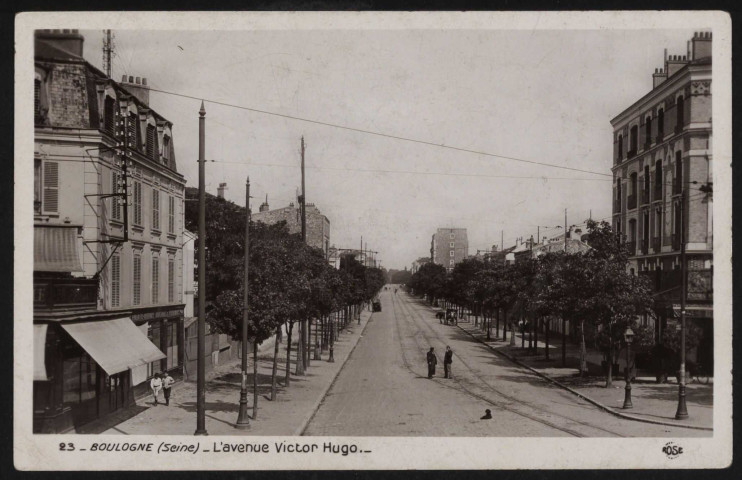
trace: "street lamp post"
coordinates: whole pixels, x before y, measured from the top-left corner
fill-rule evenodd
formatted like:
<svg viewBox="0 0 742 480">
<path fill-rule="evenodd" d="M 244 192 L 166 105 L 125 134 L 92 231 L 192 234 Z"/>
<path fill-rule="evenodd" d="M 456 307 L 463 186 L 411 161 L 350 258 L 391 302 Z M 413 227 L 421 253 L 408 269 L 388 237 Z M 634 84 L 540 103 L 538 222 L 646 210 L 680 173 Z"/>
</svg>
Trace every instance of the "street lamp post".
<svg viewBox="0 0 742 480">
<path fill-rule="evenodd" d="M 626 360 L 625 383 L 625 397 L 623 407 L 623 409 L 629 409 L 633 408 L 631 397 L 631 379 L 630 356 L 630 349 L 632 341 L 633 341 L 634 333 L 630 327 L 627 328 L 624 334 L 625 340 L 627 347 Z"/>
<path fill-rule="evenodd" d="M 679 376 L 680 376 L 678 396 L 678 405 L 675 418 L 680 420 L 689 418 L 686 401 L 686 309 L 687 275 L 685 233 L 685 190 L 682 190 L 680 200 L 680 249 L 681 277 L 681 298 L 680 313 L 681 319 L 680 323 L 681 329 L 681 343 L 680 350 L 681 360 Z"/>
<path fill-rule="evenodd" d="M 242 332 L 241 353 L 241 370 L 242 372 L 238 419 L 235 426 L 238 428 L 248 428 L 250 425 L 247 411 L 248 405 L 247 394 L 247 390 L 248 324 L 248 295 L 249 247 L 250 204 L 250 183 L 248 177 L 246 183 L 246 216 L 244 255 L 244 281 L 243 304 Z"/>
</svg>

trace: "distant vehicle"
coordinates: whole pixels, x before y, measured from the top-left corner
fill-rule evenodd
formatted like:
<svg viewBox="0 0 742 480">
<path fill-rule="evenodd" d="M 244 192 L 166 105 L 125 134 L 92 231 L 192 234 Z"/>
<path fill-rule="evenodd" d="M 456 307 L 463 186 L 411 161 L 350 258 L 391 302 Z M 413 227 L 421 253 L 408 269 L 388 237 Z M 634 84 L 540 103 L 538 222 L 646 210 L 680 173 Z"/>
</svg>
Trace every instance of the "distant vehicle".
<svg viewBox="0 0 742 480">
<path fill-rule="evenodd" d="M 372 303 L 372 308 L 373 312 L 380 312 L 381 310 L 381 305 L 380 301 L 377 300 Z"/>
</svg>

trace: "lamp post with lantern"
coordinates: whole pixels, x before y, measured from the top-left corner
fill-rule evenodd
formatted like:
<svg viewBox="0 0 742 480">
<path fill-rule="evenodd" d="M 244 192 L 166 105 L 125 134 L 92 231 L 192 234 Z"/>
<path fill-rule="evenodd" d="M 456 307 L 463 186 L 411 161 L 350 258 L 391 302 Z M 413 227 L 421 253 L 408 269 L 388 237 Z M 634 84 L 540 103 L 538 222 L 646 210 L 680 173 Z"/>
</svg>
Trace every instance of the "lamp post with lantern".
<svg viewBox="0 0 742 480">
<path fill-rule="evenodd" d="M 623 409 L 629 409 L 633 408 L 631 397 L 631 377 L 630 354 L 631 344 L 633 340 L 634 334 L 632 330 L 629 325 L 626 329 L 624 333 L 624 338 L 627 346 L 626 361 L 625 386 L 625 397 L 623 407 Z"/>
</svg>

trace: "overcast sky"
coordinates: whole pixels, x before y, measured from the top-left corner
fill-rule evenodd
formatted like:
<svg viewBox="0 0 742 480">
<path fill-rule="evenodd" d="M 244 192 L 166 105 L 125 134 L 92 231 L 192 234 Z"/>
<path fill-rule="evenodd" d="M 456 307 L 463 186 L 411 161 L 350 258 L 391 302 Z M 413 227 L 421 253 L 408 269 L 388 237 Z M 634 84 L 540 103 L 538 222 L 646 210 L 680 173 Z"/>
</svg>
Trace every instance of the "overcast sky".
<svg viewBox="0 0 742 480">
<path fill-rule="evenodd" d="M 314 202 L 331 221 L 331 244 L 341 248 L 358 248 L 361 235 L 387 268 L 402 268 L 429 252 L 431 236 L 438 227 L 467 227 L 470 253 L 499 244 L 502 230 L 506 246 L 513 245 L 515 237 L 536 235 L 537 227 L 563 225 L 565 207 L 571 224 L 610 216 L 611 177 L 541 166 L 350 131 L 218 105 L 210 100 L 488 153 L 610 174 L 612 147 L 610 119 L 651 90 L 651 72 L 662 65 L 664 47 L 671 54 L 686 54 L 686 43 L 694 30 L 554 31 L 453 30 L 375 31 L 207 31 L 169 32 L 115 30 L 114 80 L 120 81 L 123 74 L 146 77 L 152 88 L 204 98 L 206 113 L 206 157 L 220 162 L 207 164 L 207 191 L 215 193 L 219 182 L 228 183 L 227 198 L 244 205 L 246 175 L 250 175 L 254 212 L 267 194 L 271 208 L 283 207 L 293 200 L 300 183 L 300 136 L 306 137 L 307 202 Z M 150 106 L 174 123 L 173 133 L 179 170 L 191 186 L 198 186 L 198 101 L 152 91 Z M 100 68 L 102 31 L 84 31 L 86 60 Z M 560 232 L 541 228 L 542 235 Z"/>
</svg>

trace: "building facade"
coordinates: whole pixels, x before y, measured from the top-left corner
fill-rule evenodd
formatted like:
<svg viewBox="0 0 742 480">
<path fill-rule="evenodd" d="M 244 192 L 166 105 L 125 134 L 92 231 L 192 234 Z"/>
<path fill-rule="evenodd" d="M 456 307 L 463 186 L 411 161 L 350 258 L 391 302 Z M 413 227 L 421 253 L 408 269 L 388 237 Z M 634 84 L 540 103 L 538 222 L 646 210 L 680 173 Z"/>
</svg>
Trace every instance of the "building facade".
<svg viewBox="0 0 742 480">
<path fill-rule="evenodd" d="M 330 252 L 330 222 L 313 203 L 306 203 L 306 221 L 307 245 L 321 249 L 327 258 Z M 301 233 L 301 209 L 292 202 L 286 207 L 270 210 L 267 197 L 266 201 L 261 205 L 258 213 L 252 213 L 251 217 L 252 221 L 268 224 L 274 224 L 282 221 L 286 222 L 290 233 L 294 234 Z"/>
<path fill-rule="evenodd" d="M 681 242 L 686 246 L 687 290 L 687 317 L 703 330 L 703 341 L 691 357 L 710 368 L 713 363 L 713 278 L 712 117 L 711 105 L 712 67 L 711 59 L 712 37 L 711 32 L 698 32 L 688 41 L 686 55 L 665 55 L 664 66 L 654 71 L 652 90 L 613 119 L 613 228 L 625 241 L 631 256 L 631 270 L 650 278 L 655 290 L 657 322 L 645 317 L 644 322 L 654 323 L 656 336 L 659 340 L 664 329 L 675 326 L 679 315 L 681 283 Z"/>
<path fill-rule="evenodd" d="M 463 228 L 438 228 L 436 233 L 432 236 L 431 245 L 431 257 L 433 262 L 443 266 L 450 272 L 456 265 L 469 256 L 468 247 L 467 229 Z"/>
<path fill-rule="evenodd" d="M 182 333 L 183 311 L 182 286 L 183 202 L 185 179 L 177 170 L 173 146 L 172 123 L 149 107 L 146 79 L 127 77 L 119 84 L 82 59 L 84 38 L 73 30 L 41 30 L 35 34 L 34 241 L 34 432 L 78 431 L 89 422 L 133 404 L 136 395 L 147 390 L 148 379 L 162 370 L 178 375 L 182 364 Z"/>
</svg>

